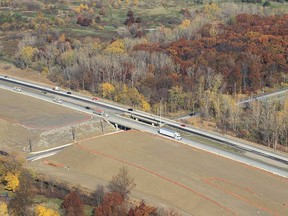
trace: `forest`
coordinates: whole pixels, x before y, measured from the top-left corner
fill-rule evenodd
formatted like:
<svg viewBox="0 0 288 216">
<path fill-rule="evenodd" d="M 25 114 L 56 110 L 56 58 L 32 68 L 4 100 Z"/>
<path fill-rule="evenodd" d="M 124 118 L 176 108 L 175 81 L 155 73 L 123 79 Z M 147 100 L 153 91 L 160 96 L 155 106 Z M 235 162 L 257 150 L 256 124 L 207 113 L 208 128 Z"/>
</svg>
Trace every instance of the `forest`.
<svg viewBox="0 0 288 216">
<path fill-rule="evenodd" d="M 236 136 L 254 141 L 275 148 L 287 150 L 288 140 L 288 109 L 287 100 L 268 102 L 256 102 L 246 109 L 237 106 L 237 102 L 243 97 L 279 88 L 287 87 L 288 57 L 288 19 L 286 3 L 269 2 L 275 6 L 264 6 L 262 2 L 244 3 L 215 1 L 211 2 L 183 1 L 178 5 L 173 1 L 137 1 L 110 1 L 106 5 L 104 1 L 75 2 L 61 1 L 57 4 L 52 4 L 53 1 L 29 1 L 26 8 L 13 2 L 18 14 L 1 15 L 1 30 L 4 32 L 29 29 L 30 31 L 14 37 L 18 42 L 13 58 L 16 65 L 24 70 L 35 70 L 55 83 L 73 90 L 87 90 L 98 96 L 142 110 L 157 113 L 160 107 L 167 116 L 185 112 L 199 112 L 204 119 L 216 123 L 217 128 L 225 132 L 231 131 Z M 156 22 L 142 11 L 149 10 L 154 6 L 169 11 L 172 6 L 177 8 L 174 17 L 165 19 L 165 16 Z M 82 30 L 102 32 L 102 36 L 88 35 L 78 35 L 70 26 L 78 26 Z M 38 11 L 41 6 L 44 10 L 29 18 L 20 14 L 20 10 Z M 51 11 L 57 11 L 59 16 L 53 19 L 48 16 Z M 116 31 L 110 32 L 112 25 Z M 110 37 L 105 37 L 108 30 Z M 65 10 L 59 9 L 65 6 Z"/>
</svg>

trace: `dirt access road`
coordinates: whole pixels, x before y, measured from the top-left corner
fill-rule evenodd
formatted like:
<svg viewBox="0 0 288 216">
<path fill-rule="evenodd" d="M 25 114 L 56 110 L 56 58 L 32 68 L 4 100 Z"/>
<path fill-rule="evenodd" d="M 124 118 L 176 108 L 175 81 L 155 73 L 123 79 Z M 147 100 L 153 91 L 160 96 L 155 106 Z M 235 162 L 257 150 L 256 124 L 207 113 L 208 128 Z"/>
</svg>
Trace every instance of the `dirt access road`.
<svg viewBox="0 0 288 216">
<path fill-rule="evenodd" d="M 38 171 L 53 175 L 57 179 L 61 179 L 91 190 L 95 190 L 98 184 L 106 184 L 118 171 L 120 167 L 126 166 L 137 185 L 133 191 L 132 196 L 141 199 L 145 199 L 149 202 L 164 207 L 171 207 L 179 210 L 186 215 L 284 215 L 288 215 L 288 180 L 234 161 L 195 149 L 165 138 L 136 131 L 127 131 L 84 140 L 47 159 L 64 165 L 70 168 L 48 166 L 40 160 L 29 163 L 29 166 Z"/>
</svg>

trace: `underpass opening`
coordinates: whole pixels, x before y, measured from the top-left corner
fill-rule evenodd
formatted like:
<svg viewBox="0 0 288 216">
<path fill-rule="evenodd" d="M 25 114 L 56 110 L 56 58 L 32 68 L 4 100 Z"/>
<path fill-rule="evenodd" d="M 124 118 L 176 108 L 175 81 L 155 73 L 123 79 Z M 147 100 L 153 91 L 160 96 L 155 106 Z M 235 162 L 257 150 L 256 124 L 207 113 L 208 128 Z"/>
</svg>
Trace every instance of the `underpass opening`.
<svg viewBox="0 0 288 216">
<path fill-rule="evenodd" d="M 114 129 L 118 129 L 122 130 L 127 131 L 131 130 L 131 128 L 124 125 L 121 125 L 113 122 L 109 122 L 116 128 Z"/>
</svg>

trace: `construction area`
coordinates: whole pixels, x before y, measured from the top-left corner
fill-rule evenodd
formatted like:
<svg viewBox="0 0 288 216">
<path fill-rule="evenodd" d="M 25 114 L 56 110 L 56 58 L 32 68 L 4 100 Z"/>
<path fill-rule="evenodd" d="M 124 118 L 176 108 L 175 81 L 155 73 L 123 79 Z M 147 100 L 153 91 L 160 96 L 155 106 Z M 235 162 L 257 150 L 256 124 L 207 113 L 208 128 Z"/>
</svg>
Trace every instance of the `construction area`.
<svg viewBox="0 0 288 216">
<path fill-rule="evenodd" d="M 32 151 L 39 151 L 70 143 L 73 144 L 53 156 L 30 162 L 27 162 L 27 166 L 56 180 L 68 182 L 73 186 L 80 187 L 85 190 L 93 192 L 99 184 L 106 185 L 122 166 L 128 167 L 129 175 L 135 179 L 136 186 L 132 192 L 131 198 L 145 201 L 159 207 L 172 208 L 184 215 L 288 215 L 288 180 L 258 169 L 193 148 L 167 138 L 138 131 L 116 131 L 113 126 L 101 118 L 74 111 L 59 105 L 42 101 L 17 93 L 4 90 L 0 90 L 0 139 L 4 150 L 24 151 L 29 154 L 29 143 L 32 143 Z"/>
<path fill-rule="evenodd" d="M 55 155 L 45 159 L 30 162 L 29 166 L 38 171 L 51 175 L 58 180 L 64 180 L 74 185 L 78 185 L 89 191 L 95 190 L 98 184 L 106 185 L 118 171 L 120 167 L 127 167 L 130 175 L 135 179 L 136 186 L 132 193 L 132 197 L 138 199 L 144 199 L 153 205 L 175 209 L 184 215 L 288 215 L 288 191 L 284 189 L 288 187 L 288 180 L 258 169 L 196 149 L 162 137 L 134 130 L 101 135 L 79 141 Z M 57 167 L 52 163 L 62 164 Z"/>
</svg>

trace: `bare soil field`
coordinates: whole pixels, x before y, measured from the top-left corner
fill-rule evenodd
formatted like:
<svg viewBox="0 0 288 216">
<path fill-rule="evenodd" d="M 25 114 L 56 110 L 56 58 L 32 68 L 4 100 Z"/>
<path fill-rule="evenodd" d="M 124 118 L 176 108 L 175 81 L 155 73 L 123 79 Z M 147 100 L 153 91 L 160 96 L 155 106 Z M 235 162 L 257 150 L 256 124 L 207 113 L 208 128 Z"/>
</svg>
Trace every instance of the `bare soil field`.
<svg viewBox="0 0 288 216">
<path fill-rule="evenodd" d="M 5 151 L 10 151 L 28 150 L 29 139 L 33 146 L 33 151 L 37 151 L 46 149 L 50 147 L 54 147 L 62 144 L 66 144 L 72 141 L 72 137 L 71 126 L 75 127 L 75 132 L 77 138 L 100 134 L 107 131 L 109 132 L 114 130 L 112 126 L 105 122 L 101 122 L 99 118 L 92 118 L 91 116 L 57 105 L 43 101 L 14 92 L 0 89 L 0 143 L 2 144 L 1 148 Z M 101 131 L 100 128 L 100 124 L 102 124 Z"/>
<path fill-rule="evenodd" d="M 90 116 L 78 113 L 70 109 L 65 108 L 61 106 L 58 106 L 52 103 L 48 103 L 31 97 L 27 97 L 21 94 L 7 91 L 0 89 L 0 101 L 1 99 L 0 109 L 1 111 L 0 118 L 17 123 L 25 127 L 29 128 L 42 129 L 58 127 L 76 122 L 84 121 L 90 119 Z"/>
<path fill-rule="evenodd" d="M 118 171 L 120 167 L 124 166 L 128 168 L 130 176 L 135 178 L 136 186 L 132 193 L 132 198 L 144 199 L 149 203 L 163 207 L 171 207 L 186 215 L 288 215 L 288 180 L 234 161 L 223 158 L 176 142 L 159 136 L 154 136 L 143 132 L 133 131 L 128 131 L 86 139 L 78 142 L 55 155 L 42 160 L 30 162 L 27 166 L 51 176 L 56 179 L 66 181 L 91 191 L 95 190 L 98 184 L 106 184 Z M 63 164 L 70 169 L 62 167 L 55 167 L 44 164 L 43 160 L 47 160 Z"/>
</svg>

